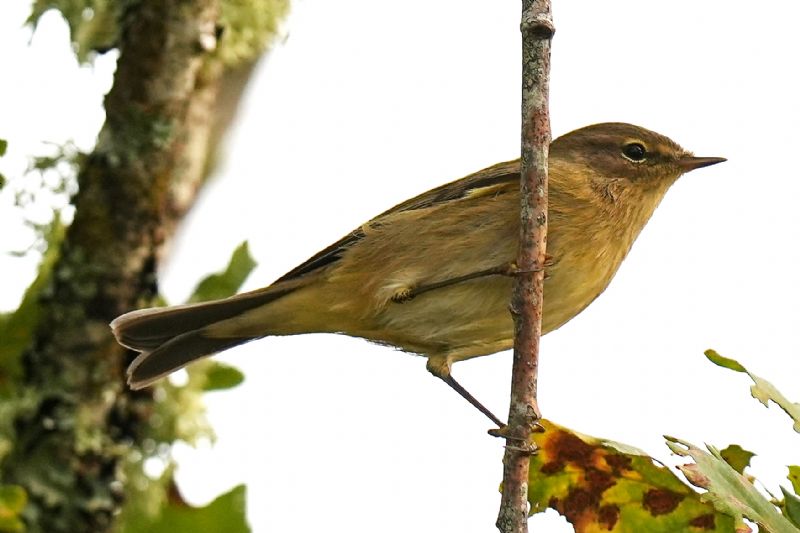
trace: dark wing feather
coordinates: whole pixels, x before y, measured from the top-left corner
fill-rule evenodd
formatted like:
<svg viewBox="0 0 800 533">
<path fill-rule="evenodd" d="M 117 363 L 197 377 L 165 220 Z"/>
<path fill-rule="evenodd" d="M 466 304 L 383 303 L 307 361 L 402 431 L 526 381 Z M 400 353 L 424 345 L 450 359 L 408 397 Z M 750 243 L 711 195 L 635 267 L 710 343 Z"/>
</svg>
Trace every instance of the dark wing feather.
<svg viewBox="0 0 800 533">
<path fill-rule="evenodd" d="M 364 232 L 360 229 L 358 229 L 316 254 L 278 279 L 275 283 L 295 279 L 337 261 L 348 247 L 359 240 L 364 236 Z"/>
<path fill-rule="evenodd" d="M 379 223 L 381 218 L 394 213 L 422 209 L 463 198 L 478 189 L 494 186 L 519 180 L 519 159 L 494 165 L 459 180 L 438 187 L 399 204 L 375 217 L 366 225 Z M 348 248 L 365 236 L 364 231 L 359 228 L 313 256 L 278 279 L 276 283 L 298 278 L 337 261 Z"/>
</svg>

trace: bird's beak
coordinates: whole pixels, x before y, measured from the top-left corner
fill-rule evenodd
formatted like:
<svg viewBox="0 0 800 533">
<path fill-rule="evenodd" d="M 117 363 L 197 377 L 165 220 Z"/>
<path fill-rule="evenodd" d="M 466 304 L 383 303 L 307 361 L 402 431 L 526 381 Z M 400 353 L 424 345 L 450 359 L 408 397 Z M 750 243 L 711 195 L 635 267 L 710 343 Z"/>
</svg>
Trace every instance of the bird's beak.
<svg viewBox="0 0 800 533">
<path fill-rule="evenodd" d="M 717 157 L 703 157 L 685 156 L 677 160 L 678 166 L 685 172 L 727 161 L 727 158 Z"/>
</svg>

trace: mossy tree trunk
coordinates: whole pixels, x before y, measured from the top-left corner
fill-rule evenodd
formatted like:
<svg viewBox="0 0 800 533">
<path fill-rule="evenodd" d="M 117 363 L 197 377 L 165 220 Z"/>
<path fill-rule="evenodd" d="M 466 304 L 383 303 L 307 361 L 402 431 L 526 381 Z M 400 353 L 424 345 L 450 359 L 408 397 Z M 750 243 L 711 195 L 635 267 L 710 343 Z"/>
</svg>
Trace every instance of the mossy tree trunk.
<svg viewBox="0 0 800 533">
<path fill-rule="evenodd" d="M 74 199 L 75 217 L 67 231 L 45 289 L 40 292 L 38 322 L 29 348 L 23 352 L 16 390 L 25 407 L 15 411 L 13 448 L 3 461 L 2 482 L 23 487 L 29 500 L 23 514 L 29 532 L 110 531 L 127 492 L 123 461 L 134 450 L 142 448 L 154 401 L 150 391 L 131 392 L 124 385 L 124 370 L 133 355 L 116 345 L 107 324 L 117 315 L 148 303 L 157 295 L 156 270 L 165 243 L 191 204 L 209 169 L 215 147 L 232 116 L 258 53 L 230 65 L 217 50 L 220 39 L 226 39 L 220 20 L 220 0 L 165 0 L 126 2 L 117 23 L 120 54 L 114 84 L 105 101 L 107 118 L 95 149 L 83 162 L 78 175 L 79 191 Z M 218 98 L 223 78 L 234 81 L 225 98 Z"/>
</svg>

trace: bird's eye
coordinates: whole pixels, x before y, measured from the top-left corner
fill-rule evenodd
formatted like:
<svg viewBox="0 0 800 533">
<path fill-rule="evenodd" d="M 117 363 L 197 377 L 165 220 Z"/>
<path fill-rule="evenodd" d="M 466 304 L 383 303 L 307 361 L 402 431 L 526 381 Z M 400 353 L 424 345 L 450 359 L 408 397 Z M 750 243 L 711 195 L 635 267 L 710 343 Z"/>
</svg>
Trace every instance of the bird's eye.
<svg viewBox="0 0 800 533">
<path fill-rule="evenodd" d="M 636 162 L 641 162 L 645 160 L 646 156 L 646 150 L 644 146 L 640 143 L 633 142 L 635 143 L 630 143 L 624 146 L 622 152 L 623 156 L 631 161 Z"/>
</svg>

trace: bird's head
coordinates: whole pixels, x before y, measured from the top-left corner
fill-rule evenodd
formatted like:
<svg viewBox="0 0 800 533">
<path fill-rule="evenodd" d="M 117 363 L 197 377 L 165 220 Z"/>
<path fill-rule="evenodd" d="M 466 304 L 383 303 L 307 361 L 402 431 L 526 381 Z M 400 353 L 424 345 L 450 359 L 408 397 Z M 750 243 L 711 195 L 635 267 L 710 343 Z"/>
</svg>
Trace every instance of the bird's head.
<svg viewBox="0 0 800 533">
<path fill-rule="evenodd" d="M 601 123 L 575 130 L 556 139 L 551 146 L 551 157 L 566 164 L 571 173 L 577 172 L 596 180 L 613 180 L 618 187 L 643 189 L 664 192 L 680 176 L 686 172 L 725 161 L 722 157 L 697 157 L 667 137 L 641 127 L 623 123 Z"/>
</svg>

